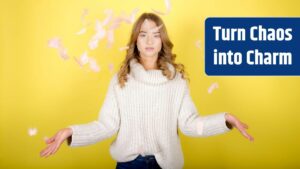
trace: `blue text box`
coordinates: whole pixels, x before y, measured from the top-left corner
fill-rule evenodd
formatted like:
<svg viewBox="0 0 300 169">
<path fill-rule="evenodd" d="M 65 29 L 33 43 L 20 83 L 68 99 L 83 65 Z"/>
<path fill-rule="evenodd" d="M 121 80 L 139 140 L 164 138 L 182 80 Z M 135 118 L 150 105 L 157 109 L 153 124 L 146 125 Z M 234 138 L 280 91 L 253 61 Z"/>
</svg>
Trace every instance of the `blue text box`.
<svg viewBox="0 0 300 169">
<path fill-rule="evenodd" d="M 272 76 L 279 75 L 300 75 L 300 18 L 207 18 L 205 22 L 205 71 L 207 75 L 221 75 L 268 75 Z"/>
</svg>

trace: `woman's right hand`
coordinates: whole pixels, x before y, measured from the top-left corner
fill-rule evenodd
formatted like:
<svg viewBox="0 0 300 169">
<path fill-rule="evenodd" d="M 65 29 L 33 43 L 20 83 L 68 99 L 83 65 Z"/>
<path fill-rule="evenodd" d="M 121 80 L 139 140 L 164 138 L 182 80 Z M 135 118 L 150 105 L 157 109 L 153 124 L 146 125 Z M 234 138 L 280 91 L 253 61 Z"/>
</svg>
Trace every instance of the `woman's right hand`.
<svg viewBox="0 0 300 169">
<path fill-rule="evenodd" d="M 40 152 L 40 156 L 43 157 L 47 157 L 51 155 L 55 154 L 60 147 L 63 142 L 69 137 L 72 136 L 72 129 L 70 128 L 65 128 L 60 130 L 59 130 L 54 136 L 50 138 L 45 141 L 46 142 L 48 146 Z"/>
</svg>

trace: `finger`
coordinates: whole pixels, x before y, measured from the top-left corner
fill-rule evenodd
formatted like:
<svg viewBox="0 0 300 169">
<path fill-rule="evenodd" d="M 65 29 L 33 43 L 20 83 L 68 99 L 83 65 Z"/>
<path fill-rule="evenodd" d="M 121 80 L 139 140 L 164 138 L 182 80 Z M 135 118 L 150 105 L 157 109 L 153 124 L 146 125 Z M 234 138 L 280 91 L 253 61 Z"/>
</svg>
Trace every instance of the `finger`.
<svg viewBox="0 0 300 169">
<path fill-rule="evenodd" d="M 248 134 L 246 130 L 242 130 L 241 132 L 244 137 L 251 141 L 254 141 L 254 138 L 249 134 Z"/>
<path fill-rule="evenodd" d="M 52 137 L 46 140 L 46 143 L 49 144 L 53 142 L 54 140 L 55 142 L 55 136 Z"/>
<path fill-rule="evenodd" d="M 57 145 L 57 147 L 56 145 L 52 153 L 53 154 L 55 154 L 58 150 L 60 146 L 61 145 Z"/>
<path fill-rule="evenodd" d="M 238 122 L 236 126 L 236 127 L 240 132 L 241 134 L 247 138 L 248 138 L 248 136 L 246 130 L 243 125 L 242 123 Z"/>
<path fill-rule="evenodd" d="M 242 126 L 247 129 L 249 128 L 247 124 L 241 122 Z"/>
<path fill-rule="evenodd" d="M 50 150 L 48 151 L 44 154 L 44 158 L 47 158 L 49 156 L 50 152 Z"/>
<path fill-rule="evenodd" d="M 235 126 L 241 133 L 244 129 L 245 131 L 245 129 L 242 123 L 238 121 L 237 121 Z"/>
<path fill-rule="evenodd" d="M 62 143 L 57 142 L 57 143 L 53 145 L 53 148 L 50 154 L 52 155 L 56 153 L 58 150 L 61 144 Z"/>
<path fill-rule="evenodd" d="M 253 137 L 249 134 L 248 133 L 249 139 L 252 143 L 254 141 L 254 137 Z"/>
<path fill-rule="evenodd" d="M 43 158 L 44 156 L 45 158 L 49 156 L 49 154 L 51 151 L 53 146 L 51 144 L 44 152 L 43 154 Z"/>
<path fill-rule="evenodd" d="M 40 156 L 42 157 L 46 156 L 44 155 L 49 151 L 49 147 L 46 148 L 40 152 Z"/>
<path fill-rule="evenodd" d="M 44 153 L 44 157 L 46 157 L 46 158 L 51 155 L 52 152 L 55 146 L 55 142 L 53 143 L 48 147 L 47 152 Z"/>
<path fill-rule="evenodd" d="M 45 151 L 43 149 L 40 153 L 40 157 L 43 157 Z"/>
<path fill-rule="evenodd" d="M 245 137 L 250 141 L 254 141 L 254 138 L 250 135 L 247 133 L 245 133 Z"/>
<path fill-rule="evenodd" d="M 52 145 L 49 149 L 49 150 L 45 155 L 46 158 L 50 156 L 53 150 L 53 146 Z"/>
<path fill-rule="evenodd" d="M 47 146 L 47 147 L 40 152 L 40 156 L 42 157 L 49 151 L 50 145 Z"/>
</svg>

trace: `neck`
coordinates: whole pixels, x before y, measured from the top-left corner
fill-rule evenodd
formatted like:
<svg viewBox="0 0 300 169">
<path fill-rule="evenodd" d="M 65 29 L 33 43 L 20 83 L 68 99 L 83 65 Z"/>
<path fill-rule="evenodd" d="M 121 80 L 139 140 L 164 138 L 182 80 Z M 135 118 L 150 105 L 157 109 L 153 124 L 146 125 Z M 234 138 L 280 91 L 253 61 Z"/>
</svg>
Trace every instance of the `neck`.
<svg viewBox="0 0 300 169">
<path fill-rule="evenodd" d="M 141 63 L 145 69 L 145 70 L 149 70 L 158 69 L 157 62 L 157 57 L 140 57 L 140 61 Z"/>
</svg>

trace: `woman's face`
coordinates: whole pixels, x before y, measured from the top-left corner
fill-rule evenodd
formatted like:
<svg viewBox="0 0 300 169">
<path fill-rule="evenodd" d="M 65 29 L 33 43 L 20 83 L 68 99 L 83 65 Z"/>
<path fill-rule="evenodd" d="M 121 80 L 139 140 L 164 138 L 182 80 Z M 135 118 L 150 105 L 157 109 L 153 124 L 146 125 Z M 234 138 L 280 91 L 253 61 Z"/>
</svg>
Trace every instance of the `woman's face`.
<svg viewBox="0 0 300 169">
<path fill-rule="evenodd" d="M 162 25 L 158 26 L 157 27 L 156 23 L 151 20 L 147 19 L 146 18 L 142 25 L 137 39 L 137 47 L 140 53 L 140 57 L 158 57 L 158 53 L 159 53 L 162 47 L 162 43 L 159 30 L 160 29 Z"/>
</svg>

